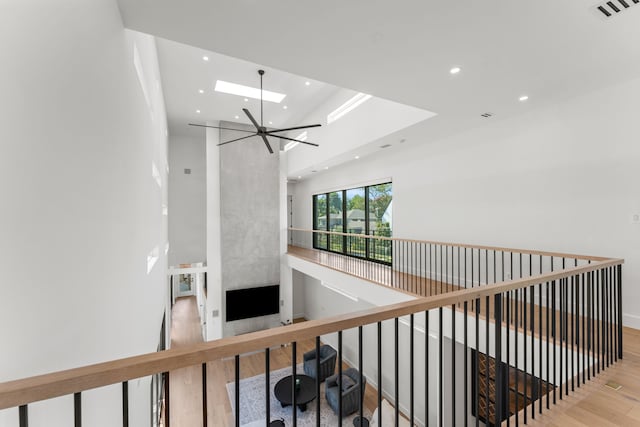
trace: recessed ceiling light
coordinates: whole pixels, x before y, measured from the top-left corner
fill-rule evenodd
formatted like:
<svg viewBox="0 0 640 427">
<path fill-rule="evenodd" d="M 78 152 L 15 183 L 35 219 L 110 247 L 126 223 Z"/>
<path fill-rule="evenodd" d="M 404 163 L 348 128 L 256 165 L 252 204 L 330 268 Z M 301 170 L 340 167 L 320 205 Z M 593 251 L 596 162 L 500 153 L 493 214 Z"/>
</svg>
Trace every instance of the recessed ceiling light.
<svg viewBox="0 0 640 427">
<path fill-rule="evenodd" d="M 261 92 L 260 88 L 256 88 L 224 81 L 217 79 L 214 91 L 245 97 L 243 98 L 261 99 Z M 278 93 L 265 90 L 262 93 L 262 100 L 270 102 L 279 103 L 287 96 L 284 94 Z"/>
<path fill-rule="evenodd" d="M 244 98 L 244 101 L 247 102 L 248 102 L 248 98 Z"/>
<path fill-rule="evenodd" d="M 327 116 L 327 123 L 329 124 L 337 120 L 345 115 L 357 107 L 371 98 L 373 96 L 363 93 L 359 93 L 347 101 Z"/>
<path fill-rule="evenodd" d="M 357 154 L 355 157 L 356 160 L 360 158 L 359 154 L 358 156 Z"/>
<path fill-rule="evenodd" d="M 303 176 L 298 176 L 298 179 L 301 179 L 302 177 Z"/>
<path fill-rule="evenodd" d="M 273 125 L 273 122 L 271 121 L 268 122 L 270 123 L 268 124 Z"/>
<path fill-rule="evenodd" d="M 199 93 L 202 94 L 204 93 L 204 90 L 203 89 L 199 89 Z"/>
<path fill-rule="evenodd" d="M 235 119 L 239 119 L 239 116 L 237 115 L 235 115 Z"/>
<path fill-rule="evenodd" d="M 328 170 L 329 168 L 329 166 L 327 166 L 323 169 Z"/>
<path fill-rule="evenodd" d="M 450 69 L 450 74 L 458 74 L 461 70 L 461 68 L 459 67 L 454 67 Z"/>
<path fill-rule="evenodd" d="M 200 114 L 201 111 L 199 109 L 195 111 L 197 112 L 195 113 Z"/>
<path fill-rule="evenodd" d="M 209 57 L 208 56 L 204 56 L 201 58 L 205 61 L 209 61 Z"/>
<path fill-rule="evenodd" d="M 528 100 L 530 98 L 526 95 L 522 95 L 524 96 L 520 96 L 519 101 L 523 102 Z"/>
<path fill-rule="evenodd" d="M 305 84 L 306 86 L 310 86 L 310 82 L 308 81 L 306 81 Z"/>
<path fill-rule="evenodd" d="M 283 109 L 287 110 L 285 109 L 288 109 L 287 105 L 285 105 L 284 104 Z"/>
</svg>

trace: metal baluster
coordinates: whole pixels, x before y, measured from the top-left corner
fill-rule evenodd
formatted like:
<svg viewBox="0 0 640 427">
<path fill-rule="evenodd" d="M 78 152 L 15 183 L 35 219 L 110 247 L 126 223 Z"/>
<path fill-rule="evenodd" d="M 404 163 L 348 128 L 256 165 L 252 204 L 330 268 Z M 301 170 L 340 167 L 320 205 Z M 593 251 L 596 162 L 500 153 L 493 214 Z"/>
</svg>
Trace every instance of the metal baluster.
<svg viewBox="0 0 640 427">
<path fill-rule="evenodd" d="M 510 410 L 511 394 L 509 376 L 510 378 L 511 358 L 510 356 L 511 352 L 510 344 L 511 326 L 511 291 L 507 291 L 506 296 L 506 318 L 505 316 L 506 324 L 506 354 L 507 358 L 506 363 L 506 388 L 507 396 L 506 400 L 507 404 L 506 418 L 507 422 L 507 427 L 510 427 Z M 502 253 L 502 281 L 504 281 L 504 253 Z M 517 401 L 517 392 L 516 394 L 516 403 Z M 517 409 L 517 403 L 516 405 L 516 411 Z"/>
<path fill-rule="evenodd" d="M 81 427 L 82 425 L 82 413 L 81 396 L 81 392 L 77 392 L 75 393 L 74 394 L 74 426 L 77 427 Z"/>
<path fill-rule="evenodd" d="M 531 415 L 532 419 L 535 419 L 535 400 L 537 397 L 536 393 L 534 393 L 535 371 L 535 347 L 534 343 L 535 325 L 535 288 L 533 285 L 529 287 L 530 298 L 529 299 L 531 335 L 531 392 L 532 396 L 531 411 Z M 532 277 L 532 256 L 533 255 L 529 254 L 529 276 Z"/>
<path fill-rule="evenodd" d="M 443 425 L 444 404 L 443 393 L 443 336 L 444 335 L 443 328 L 443 308 L 439 306 L 438 313 L 439 318 L 438 325 L 438 331 L 439 343 L 438 352 L 439 368 L 438 372 L 439 384 L 439 392 L 438 396 L 439 404 L 439 426 L 442 427 Z M 396 417 L 396 427 L 398 424 L 398 420 Z M 397 405 L 396 410 L 397 412 Z"/>
<path fill-rule="evenodd" d="M 236 427 L 240 427 L 240 368 L 240 356 L 235 354 L 235 413 L 235 423 Z"/>
<path fill-rule="evenodd" d="M 207 370 L 207 362 L 202 363 L 202 411 L 203 427 L 207 427 L 208 422 L 207 409 Z"/>
<path fill-rule="evenodd" d="M 399 319 L 396 317 L 394 320 L 394 371 L 395 405 L 395 424 L 398 425 L 399 421 Z"/>
<path fill-rule="evenodd" d="M 123 427 L 128 427 L 129 425 L 129 407 L 128 409 L 129 404 L 128 393 L 128 381 L 124 381 L 123 383 L 122 381 L 122 393 L 123 423 Z"/>
<path fill-rule="evenodd" d="M 514 292 L 515 301 L 514 308 L 515 334 L 514 340 L 515 355 L 514 354 L 516 371 L 515 374 L 516 405 L 515 416 L 515 422 L 516 426 L 519 426 L 520 399 L 519 380 L 520 377 L 519 372 L 519 344 L 519 321 L 520 303 L 521 305 L 520 297 L 520 293 L 517 288 Z M 526 393 L 524 393 L 525 399 L 523 399 L 523 405 L 526 400 Z M 524 336 L 526 342 L 526 335 L 525 337 Z M 512 270 L 512 264 L 511 267 Z"/>
<path fill-rule="evenodd" d="M 581 360 L 582 384 L 585 384 L 585 371 L 586 367 L 585 360 L 585 343 L 586 339 L 585 330 L 585 274 L 581 274 L 580 287 L 581 300 L 580 303 L 580 314 L 579 319 L 580 325 L 582 329 L 581 333 Z M 578 383 L 580 386 L 580 367 L 578 370 Z M 580 359 L 580 355 L 578 355 L 579 360 Z"/>
<path fill-rule="evenodd" d="M 364 417 L 363 413 L 364 401 L 364 395 L 365 387 L 363 375 L 363 327 L 359 325 L 358 330 L 358 358 L 359 380 L 360 387 L 359 396 L 359 413 L 360 427 L 362 427 Z M 411 361 L 413 367 L 413 357 Z"/>
<path fill-rule="evenodd" d="M 414 315 L 413 312 L 410 316 L 410 332 L 409 330 L 410 347 L 409 351 L 410 357 L 410 395 L 410 419 L 411 425 L 414 425 L 414 362 Z"/>
<path fill-rule="evenodd" d="M 572 314 L 570 322 L 571 330 L 571 391 L 575 393 L 575 370 L 574 357 L 575 353 L 574 346 L 575 339 L 574 322 L 573 320 L 576 316 L 574 303 L 575 303 L 574 293 L 576 276 L 571 276 L 570 284 L 569 301 L 568 309 L 572 309 Z"/>
<path fill-rule="evenodd" d="M 451 425 L 455 426 L 456 422 L 456 395 L 455 390 L 456 376 L 455 372 L 456 366 L 456 324 L 455 320 L 456 316 L 456 306 L 454 303 L 451 307 L 452 336 L 451 343 L 451 350 L 452 354 L 451 359 L 452 363 L 451 364 L 452 391 L 452 420 Z"/>
<path fill-rule="evenodd" d="M 342 331 L 338 331 L 338 375 L 339 373 L 338 380 L 338 405 L 339 409 L 338 414 L 339 415 L 338 426 L 342 427 L 343 407 L 341 389 L 342 391 L 343 358 Z"/>
<path fill-rule="evenodd" d="M 268 346 L 265 350 L 265 394 L 266 416 L 266 423 L 270 423 L 271 416 L 270 405 L 270 389 L 271 391 L 270 382 L 270 349 Z"/>
<path fill-rule="evenodd" d="M 490 297 L 486 295 L 485 304 L 485 352 L 484 356 L 485 362 L 485 392 L 486 412 L 485 412 L 487 421 L 490 421 L 490 411 L 489 398 L 490 394 L 489 389 L 490 362 L 489 357 L 489 343 L 489 334 L 490 312 Z M 497 419 L 498 414 L 496 412 L 494 423 Z M 497 371 L 497 365 L 496 368 Z"/>
<path fill-rule="evenodd" d="M 430 360 L 429 351 L 429 313 L 428 309 L 425 313 L 425 371 L 425 421 L 425 425 L 429 425 L 429 358 Z M 378 425 L 382 425 L 379 421 Z"/>
<path fill-rule="evenodd" d="M 475 303 L 475 344 L 474 363 L 475 373 L 475 377 L 476 389 L 474 395 L 475 422 L 475 426 L 479 427 L 479 416 L 480 418 L 479 409 L 479 389 L 481 385 L 479 379 L 480 379 L 479 368 L 479 355 L 480 351 L 479 340 L 479 327 L 480 305 L 480 298 L 476 298 Z M 472 250 L 472 256 L 473 254 L 473 248 Z M 472 261 L 473 264 L 473 258 Z"/>
<path fill-rule="evenodd" d="M 316 426 L 320 427 L 320 414 L 321 410 L 320 393 L 320 389 L 321 385 L 319 373 L 320 371 L 320 337 L 316 335 L 315 344 L 315 349 L 316 381 Z"/>
<path fill-rule="evenodd" d="M 468 301 L 465 300 L 464 303 L 464 425 L 468 427 L 468 413 L 469 409 L 468 404 L 468 341 L 468 323 L 467 319 L 468 311 Z M 465 261 L 465 287 L 466 285 L 466 259 Z M 424 333 L 428 334 L 428 330 Z M 466 254 L 466 247 L 465 249 L 465 256 Z M 426 354 L 425 357 L 429 357 Z"/>
<path fill-rule="evenodd" d="M 546 281 L 545 286 L 546 297 L 545 301 L 546 323 L 546 363 L 547 367 L 546 380 L 546 408 L 550 410 L 550 393 L 549 389 L 550 383 L 550 352 L 549 348 L 550 342 L 550 336 L 549 332 L 550 328 L 550 320 L 549 316 L 550 310 L 550 296 L 549 291 L 550 283 Z"/>
<path fill-rule="evenodd" d="M 19 427 L 28 427 L 28 406 L 26 405 L 23 405 L 19 406 Z"/>
<path fill-rule="evenodd" d="M 617 334 L 618 332 L 618 358 L 621 359 L 623 358 L 623 328 L 622 305 L 622 265 L 617 265 L 616 271 L 617 283 L 617 303 L 618 329 Z"/>
<path fill-rule="evenodd" d="M 377 368 L 378 376 L 378 393 L 377 397 L 378 415 L 377 425 L 382 426 L 382 368 L 382 323 L 378 321 L 377 326 L 377 360 L 378 364 Z"/>
<path fill-rule="evenodd" d="M 165 427 L 170 427 L 170 385 L 169 381 L 170 376 L 168 371 L 163 373 L 164 381 L 165 404 L 165 418 L 164 423 Z"/>
<path fill-rule="evenodd" d="M 502 425 L 503 415 L 503 398 L 504 388 L 502 364 L 502 294 L 501 293 L 494 295 L 494 333 L 495 337 L 494 341 L 495 369 L 496 374 L 495 381 L 495 416 L 494 425 Z M 487 316 L 486 321 L 487 325 L 489 322 L 489 316 Z M 506 385 L 508 393 L 508 382 Z M 455 426 L 455 423 L 451 424 Z"/>
</svg>

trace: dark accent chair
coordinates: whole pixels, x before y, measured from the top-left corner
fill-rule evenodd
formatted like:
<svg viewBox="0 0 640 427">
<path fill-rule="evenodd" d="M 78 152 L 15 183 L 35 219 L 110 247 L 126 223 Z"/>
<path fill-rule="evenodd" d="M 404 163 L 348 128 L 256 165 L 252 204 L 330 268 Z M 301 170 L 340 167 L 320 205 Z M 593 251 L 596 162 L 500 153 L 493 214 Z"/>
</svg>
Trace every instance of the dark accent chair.
<svg viewBox="0 0 640 427">
<path fill-rule="evenodd" d="M 354 368 L 347 368 L 343 373 L 342 392 L 340 389 L 338 381 L 338 374 L 332 376 L 326 379 L 325 386 L 325 396 L 328 403 L 335 413 L 339 415 L 339 397 L 342 396 L 342 415 L 346 416 L 359 410 L 360 404 L 364 395 L 366 384 L 366 379 L 363 375 L 363 383 L 360 393 L 360 374 L 358 370 Z"/>
<path fill-rule="evenodd" d="M 312 350 L 304 354 L 303 358 L 304 362 L 303 366 L 305 374 L 313 378 L 317 377 L 320 382 L 324 381 L 328 377 L 334 374 L 337 356 L 337 353 L 335 349 L 328 345 L 324 345 L 320 347 L 320 367 L 318 376 L 316 372 L 316 349 Z"/>
</svg>

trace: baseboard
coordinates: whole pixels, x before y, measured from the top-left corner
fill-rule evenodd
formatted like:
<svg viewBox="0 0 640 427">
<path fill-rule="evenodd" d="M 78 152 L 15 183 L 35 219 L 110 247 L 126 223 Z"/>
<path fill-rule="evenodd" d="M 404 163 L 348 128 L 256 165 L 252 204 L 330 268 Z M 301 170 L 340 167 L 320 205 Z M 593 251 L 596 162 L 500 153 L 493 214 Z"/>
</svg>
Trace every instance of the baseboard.
<svg viewBox="0 0 640 427">
<path fill-rule="evenodd" d="M 624 313 L 623 314 L 623 325 L 634 329 L 640 329 L 640 316 Z"/>
</svg>

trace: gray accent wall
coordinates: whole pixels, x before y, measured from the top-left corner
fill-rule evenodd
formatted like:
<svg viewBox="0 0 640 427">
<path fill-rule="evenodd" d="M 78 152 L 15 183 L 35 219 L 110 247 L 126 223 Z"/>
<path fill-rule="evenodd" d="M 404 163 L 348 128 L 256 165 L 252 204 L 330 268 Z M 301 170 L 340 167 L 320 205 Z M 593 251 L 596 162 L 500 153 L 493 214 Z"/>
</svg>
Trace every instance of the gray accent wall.
<svg viewBox="0 0 640 427">
<path fill-rule="evenodd" d="M 280 234 L 279 211 L 280 207 L 279 180 L 279 141 L 271 140 L 274 153 L 270 154 L 263 142 L 258 136 L 219 147 L 220 165 L 221 235 L 221 271 L 223 305 L 226 290 L 277 284 L 280 280 L 280 261 L 279 256 Z M 223 332 L 224 336 L 235 335 L 280 325 L 280 315 L 267 316 L 224 323 Z M 220 130 L 220 141 L 222 142 L 249 135 L 248 133 Z M 220 122 L 220 126 L 251 130 L 254 127 L 228 122 Z"/>
</svg>

